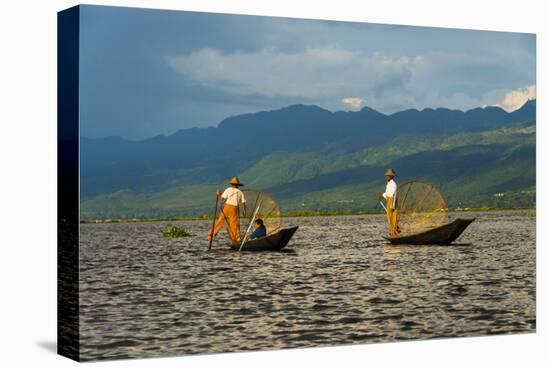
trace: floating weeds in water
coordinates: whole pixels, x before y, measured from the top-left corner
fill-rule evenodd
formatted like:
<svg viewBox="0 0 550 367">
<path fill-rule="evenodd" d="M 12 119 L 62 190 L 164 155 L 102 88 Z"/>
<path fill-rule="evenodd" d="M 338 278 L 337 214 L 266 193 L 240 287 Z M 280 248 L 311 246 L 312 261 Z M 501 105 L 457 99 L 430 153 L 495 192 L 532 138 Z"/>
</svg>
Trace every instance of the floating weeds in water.
<svg viewBox="0 0 550 367">
<path fill-rule="evenodd" d="M 526 215 L 528 216 L 526 217 L 531 218 L 536 218 L 536 213 L 531 213 Z"/>
<path fill-rule="evenodd" d="M 191 236 L 191 231 L 184 228 L 179 228 L 174 226 L 170 224 L 167 224 L 165 228 L 162 230 L 163 236 L 163 237 L 167 238 L 171 238 L 186 237 Z"/>
</svg>

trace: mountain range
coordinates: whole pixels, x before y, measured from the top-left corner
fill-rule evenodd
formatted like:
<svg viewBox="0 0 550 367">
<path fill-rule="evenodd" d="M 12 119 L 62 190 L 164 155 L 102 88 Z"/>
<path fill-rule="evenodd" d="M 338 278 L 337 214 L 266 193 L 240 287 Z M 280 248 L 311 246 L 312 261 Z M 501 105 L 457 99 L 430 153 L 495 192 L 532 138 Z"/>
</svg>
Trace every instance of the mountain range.
<svg viewBox="0 0 550 367">
<path fill-rule="evenodd" d="M 249 187 L 265 190 L 277 199 L 284 211 L 378 211 L 374 195 L 385 187 L 383 173 L 389 165 L 398 172 L 398 183 L 416 179 L 432 182 L 442 193 L 449 207 L 463 206 L 476 207 L 522 207 L 535 205 L 536 119 L 536 100 L 530 100 L 518 110 L 509 113 L 498 107 L 477 108 L 467 111 L 442 108 L 417 110 L 411 109 L 387 115 L 367 107 L 355 112 L 332 112 L 313 105 L 294 105 L 279 109 L 229 117 L 220 122 L 217 127 L 183 129 L 169 136 L 161 135 L 139 141 L 131 141 L 118 137 L 94 139 L 80 137 L 81 219 L 135 217 L 194 216 L 209 213 L 213 204 L 215 188 L 222 189 L 232 176 L 238 176 Z"/>
</svg>

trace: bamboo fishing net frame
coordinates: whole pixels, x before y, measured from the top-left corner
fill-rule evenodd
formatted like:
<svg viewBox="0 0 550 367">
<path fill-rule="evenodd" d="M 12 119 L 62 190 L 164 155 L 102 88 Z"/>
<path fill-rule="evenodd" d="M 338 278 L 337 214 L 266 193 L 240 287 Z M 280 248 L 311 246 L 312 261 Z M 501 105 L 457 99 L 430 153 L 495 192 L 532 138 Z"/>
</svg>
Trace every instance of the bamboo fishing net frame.
<svg viewBox="0 0 550 367">
<path fill-rule="evenodd" d="M 274 234 L 280 230 L 281 226 L 281 214 L 280 209 L 276 201 L 270 196 L 264 192 L 257 190 L 248 188 L 242 190 L 247 204 L 247 214 L 245 218 L 243 211 L 240 211 L 241 218 L 240 219 L 241 236 L 244 236 L 250 222 L 255 213 L 256 213 L 255 219 L 262 219 L 266 228 L 266 235 Z M 251 233 L 254 229 L 254 226 L 252 226 Z"/>
<path fill-rule="evenodd" d="M 406 182 L 398 187 L 398 202 L 397 206 L 398 220 L 398 227 L 401 235 L 408 235 L 420 232 L 434 228 L 443 224 L 448 220 L 445 201 L 439 191 L 431 184 L 419 180 Z"/>
</svg>

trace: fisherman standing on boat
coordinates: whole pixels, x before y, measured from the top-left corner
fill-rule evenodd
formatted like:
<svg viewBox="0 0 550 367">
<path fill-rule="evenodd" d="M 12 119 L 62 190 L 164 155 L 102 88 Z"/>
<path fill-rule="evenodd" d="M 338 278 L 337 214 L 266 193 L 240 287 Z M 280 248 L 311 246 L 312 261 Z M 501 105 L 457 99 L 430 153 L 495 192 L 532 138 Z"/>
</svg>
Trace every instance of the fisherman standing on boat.
<svg viewBox="0 0 550 367">
<path fill-rule="evenodd" d="M 245 185 L 240 183 L 237 177 L 233 177 L 229 183 L 230 187 L 225 190 L 222 194 L 217 190 L 216 195 L 222 199 L 222 208 L 219 216 L 212 230 L 208 236 L 208 240 L 216 236 L 225 222 L 230 239 L 234 243 L 240 242 L 241 238 L 239 220 L 239 204 L 242 203 L 244 211 L 244 216 L 246 216 L 246 201 L 243 192 L 238 188 Z"/>
<path fill-rule="evenodd" d="M 389 233 L 391 237 L 395 237 L 399 235 L 399 232 L 397 222 L 397 185 L 394 180 L 394 178 L 396 175 L 392 168 L 388 168 L 385 174 L 386 181 L 387 181 L 385 193 L 381 194 L 377 194 L 377 199 L 381 201 L 384 200 L 386 201 L 386 207 L 387 217 L 389 228 Z"/>
</svg>

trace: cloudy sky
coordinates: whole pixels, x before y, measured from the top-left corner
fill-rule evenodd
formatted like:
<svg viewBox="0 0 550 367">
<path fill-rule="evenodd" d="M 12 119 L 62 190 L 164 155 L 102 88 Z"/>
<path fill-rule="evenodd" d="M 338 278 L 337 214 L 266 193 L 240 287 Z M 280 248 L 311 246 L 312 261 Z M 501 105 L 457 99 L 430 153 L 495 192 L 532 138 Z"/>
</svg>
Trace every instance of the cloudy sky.
<svg viewBox="0 0 550 367">
<path fill-rule="evenodd" d="M 409 108 L 443 107 L 465 110 L 486 105 L 499 105 L 510 111 L 521 106 L 527 99 L 535 97 L 535 35 L 527 34 L 341 22 L 108 7 L 83 6 L 81 16 L 81 134 L 87 137 L 121 136 L 130 139 L 140 139 L 161 134 L 171 134 L 183 128 L 215 126 L 225 117 L 242 113 L 275 109 L 296 103 L 315 104 L 330 110 L 357 110 L 367 105 L 385 114 Z"/>
</svg>

